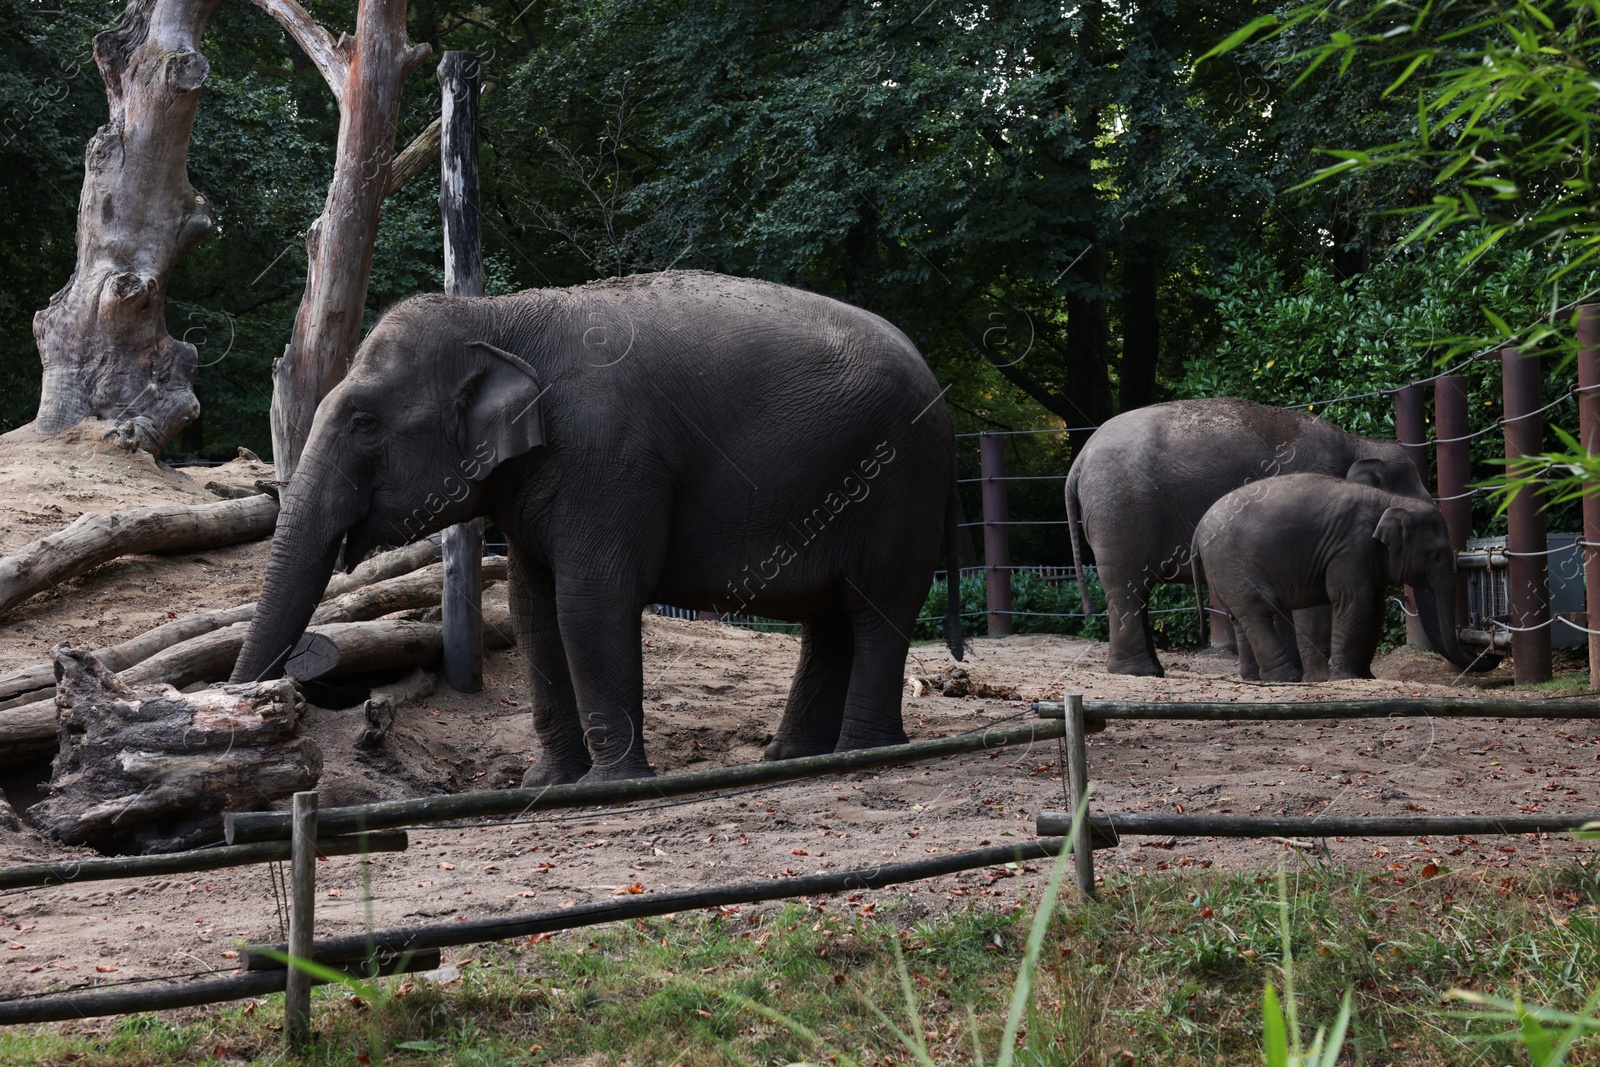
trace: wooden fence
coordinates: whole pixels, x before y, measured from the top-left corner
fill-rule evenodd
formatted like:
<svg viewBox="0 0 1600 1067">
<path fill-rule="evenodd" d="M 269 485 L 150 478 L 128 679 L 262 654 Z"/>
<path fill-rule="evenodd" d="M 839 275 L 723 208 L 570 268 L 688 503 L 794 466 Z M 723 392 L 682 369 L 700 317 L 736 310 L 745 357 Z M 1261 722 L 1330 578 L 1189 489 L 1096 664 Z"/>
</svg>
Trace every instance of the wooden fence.
<svg viewBox="0 0 1600 1067">
<path fill-rule="evenodd" d="M 238 974 L 190 982 L 0 999 L 0 1024 L 32 1023 L 213 1003 L 286 991 L 286 1033 L 292 1041 L 309 1036 L 310 973 L 286 965 L 286 957 L 309 959 L 357 976 L 436 968 L 440 949 L 611 922 L 729 905 L 874 888 L 1057 854 L 1071 847 L 1078 885 L 1087 898 L 1094 894 L 1093 850 L 1116 845 L 1120 833 L 1234 837 L 1525 833 L 1568 831 L 1600 818 L 1600 813 L 1492 816 L 1358 817 L 1336 818 L 1090 813 L 1083 830 L 1088 847 L 1075 848 L 1070 812 L 1042 812 L 1037 819 L 1038 841 L 975 849 L 931 859 L 679 892 L 650 894 L 495 919 L 415 925 L 319 940 L 314 936 L 316 857 L 405 850 L 408 836 L 396 828 L 479 818 L 513 820 L 551 809 L 594 808 L 834 775 L 1057 740 L 1066 800 L 1075 810 L 1089 793 L 1086 734 L 1112 720 L 1279 721 L 1344 718 L 1459 717 L 1600 719 L 1600 702 L 1587 699 L 1413 699 L 1261 704 L 1094 701 L 1075 696 L 1033 705 L 1040 722 L 895 746 L 625 781 L 483 792 L 317 810 L 315 794 L 297 794 L 292 813 L 231 813 L 225 818 L 229 845 L 173 855 L 37 864 L 0 870 L 0 888 L 47 886 L 221 868 L 291 859 L 289 942 L 246 947 Z"/>
<path fill-rule="evenodd" d="M 1042 811 L 1035 820 L 1038 835 L 1070 836 L 1074 813 L 1085 804 L 1089 789 L 1086 734 L 1101 729 L 1111 720 L 1208 721 L 1212 722 L 1419 717 L 1446 717 L 1600 719 L 1600 702 L 1592 698 L 1566 698 L 1522 701 L 1460 698 L 1334 701 L 1295 703 L 1251 703 L 1099 701 L 1087 706 L 1081 695 L 1067 695 L 1063 701 L 1036 701 L 1033 711 L 1042 719 L 1063 721 L 1068 811 Z M 1093 850 L 1117 845 L 1122 833 L 1196 837 L 1283 837 L 1483 835 L 1573 831 L 1600 819 L 1600 812 L 1494 816 L 1251 816 L 1125 813 L 1097 814 L 1090 811 L 1080 832 L 1089 837 L 1089 848 L 1079 847 L 1075 836 L 1070 842 L 1078 887 L 1085 896 L 1094 897 Z"/>
</svg>

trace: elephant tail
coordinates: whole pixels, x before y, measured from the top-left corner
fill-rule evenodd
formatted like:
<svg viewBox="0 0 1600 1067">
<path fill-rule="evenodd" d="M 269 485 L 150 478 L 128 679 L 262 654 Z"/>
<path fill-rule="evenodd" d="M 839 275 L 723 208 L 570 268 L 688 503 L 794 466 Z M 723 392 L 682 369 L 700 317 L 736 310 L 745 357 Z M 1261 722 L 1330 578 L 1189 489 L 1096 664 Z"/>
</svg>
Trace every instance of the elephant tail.
<svg viewBox="0 0 1600 1067">
<path fill-rule="evenodd" d="M 1074 570 L 1084 615 L 1092 615 L 1094 610 L 1089 594 L 1087 581 L 1082 562 L 1082 522 L 1078 494 L 1078 486 L 1080 475 L 1080 466 L 1075 457 L 1065 483 L 1065 501 Z"/>
<path fill-rule="evenodd" d="M 964 660 L 964 641 L 961 623 L 961 578 L 959 528 L 959 505 L 954 471 L 951 482 L 946 509 L 947 603 L 945 626 L 947 645 L 954 659 L 959 662 Z"/>
</svg>

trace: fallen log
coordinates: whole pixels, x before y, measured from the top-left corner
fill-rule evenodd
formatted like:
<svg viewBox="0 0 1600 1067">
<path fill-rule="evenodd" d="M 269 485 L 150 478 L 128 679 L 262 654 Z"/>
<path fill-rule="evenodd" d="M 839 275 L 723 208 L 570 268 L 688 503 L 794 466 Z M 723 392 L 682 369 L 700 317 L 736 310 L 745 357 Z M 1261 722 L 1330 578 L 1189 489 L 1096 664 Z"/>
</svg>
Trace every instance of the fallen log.
<svg viewBox="0 0 1600 1067">
<path fill-rule="evenodd" d="M 381 747 L 393 722 L 395 708 L 410 701 L 428 696 L 434 691 L 438 679 L 434 673 L 418 668 L 404 678 L 388 685 L 373 688 L 367 701 L 363 703 L 362 711 L 366 725 L 362 734 L 357 740 L 357 748 L 374 749 Z"/>
<path fill-rule="evenodd" d="M 435 563 L 400 577 L 370 585 L 324 600 L 313 615 L 311 625 L 375 618 L 395 612 L 438 605 L 441 601 L 445 564 Z M 482 577 L 485 588 L 493 580 L 505 580 L 508 564 L 504 557 L 490 557 L 482 560 Z"/>
<path fill-rule="evenodd" d="M 256 605 L 252 603 L 206 613 L 168 623 L 122 643 L 97 650 L 95 656 L 114 671 L 123 671 L 180 642 L 253 618 Z M 329 582 L 324 599 L 336 598 L 368 585 L 397 577 L 427 566 L 434 560 L 434 550 L 431 543 L 424 541 L 372 557 L 349 574 L 337 575 Z M 0 709 L 29 703 L 42 697 L 35 691 L 47 688 L 53 690 L 55 680 L 53 663 L 44 663 L 0 678 Z M 372 617 L 352 615 L 347 618 Z"/>
<path fill-rule="evenodd" d="M 194 847 L 220 837 L 222 811 L 241 805 L 253 808 L 316 786 L 323 760 L 316 742 L 296 734 L 305 704 L 292 682 L 284 679 L 181 694 L 167 686 L 134 691 L 88 652 L 57 645 L 58 751 L 46 798 L 27 810 L 34 828 L 62 842 L 121 852 L 167 852 Z"/>
<path fill-rule="evenodd" d="M 192 505 L 178 505 L 82 515 L 63 530 L 33 542 L 0 559 L 0 613 L 28 598 L 118 556 L 126 554 L 204 550 L 262 538 L 272 531 L 278 512 L 278 502 L 262 494 L 244 499 Z"/>
<path fill-rule="evenodd" d="M 180 689 L 209 678 L 227 677 L 237 657 L 249 625 L 241 623 L 178 644 L 120 674 L 121 683 L 132 687 L 166 683 Z M 410 662 L 398 653 L 386 656 L 389 666 L 437 667 L 440 629 L 436 624 L 407 622 L 343 623 L 333 639 L 335 667 L 315 677 L 328 677 L 376 668 L 359 665 L 371 661 L 372 654 L 357 651 L 380 643 L 385 635 L 408 638 L 405 646 L 421 658 Z M 57 743 L 55 692 L 51 690 L 29 703 L 0 710 L 0 766 L 54 751 Z M 508 609 L 492 606 L 485 609 L 484 632 L 486 650 L 504 647 L 512 643 Z M 412 627 L 422 627 L 431 634 L 416 644 Z M 353 641 L 349 655 L 337 645 L 340 640 Z M 350 627 L 376 627 L 380 630 L 372 635 Z M 320 634 L 328 627 L 319 627 L 307 633 Z"/>
</svg>

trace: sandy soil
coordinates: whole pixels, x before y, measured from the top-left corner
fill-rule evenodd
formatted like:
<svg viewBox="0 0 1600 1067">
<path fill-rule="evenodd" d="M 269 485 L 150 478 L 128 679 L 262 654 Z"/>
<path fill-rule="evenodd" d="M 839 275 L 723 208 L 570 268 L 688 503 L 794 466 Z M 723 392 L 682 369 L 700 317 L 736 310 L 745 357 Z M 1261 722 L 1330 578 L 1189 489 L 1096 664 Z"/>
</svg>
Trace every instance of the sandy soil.
<svg viewBox="0 0 1600 1067">
<path fill-rule="evenodd" d="M 640 889 L 655 892 L 854 867 L 1031 837 L 1036 813 L 1064 806 L 1054 744 L 700 800 L 547 815 L 512 826 L 419 829 L 405 854 L 330 860 L 319 868 L 319 933 L 533 911 Z M 1600 732 L 1584 722 L 1395 720 L 1320 724 L 1117 724 L 1088 740 L 1098 810 L 1312 814 L 1600 811 Z M 267 867 L 184 877 L 89 884 L 0 895 L 0 996 L 168 974 L 232 970 L 238 941 L 280 937 L 282 922 Z M 1259 700 L 1464 695 L 1486 686 L 1513 697 L 1505 667 L 1465 688 L 1438 658 L 1400 651 L 1381 663 L 1382 680 L 1276 687 L 1241 684 L 1230 659 L 1214 654 L 1166 654 L 1167 679 L 1133 679 L 1106 674 L 1104 645 L 1058 636 L 973 640 L 966 665 L 974 681 L 1012 699 L 907 696 L 903 713 L 912 738 L 935 737 L 1028 718 L 1027 701 L 1078 691 L 1093 698 Z M 307 723 L 325 749 L 322 804 L 501 787 L 517 782 L 533 748 L 521 665 L 510 650 L 489 654 L 482 694 L 443 693 L 403 708 L 383 752 L 358 754 L 351 711 L 316 709 Z M 795 637 L 646 617 L 646 749 L 659 772 L 756 761 L 778 717 L 798 652 Z M 10 612 L 0 631 L 0 673 L 42 662 L 59 640 L 92 647 L 135 635 L 170 618 L 254 599 L 266 553 L 262 543 L 180 558 L 136 557 L 112 562 Z M 89 434 L 43 447 L 26 427 L 0 438 L 0 551 L 44 535 L 85 511 L 209 497 L 197 481 L 247 485 L 270 471 L 245 461 L 183 475 L 101 445 Z M 1329 841 L 1333 859 L 1397 879 L 1416 877 L 1426 863 L 1463 873 L 1564 864 L 1590 849 L 1572 841 L 1522 838 Z M 1130 840 L 1095 857 L 1102 872 L 1138 875 L 1181 869 L 1271 869 L 1291 846 L 1282 841 Z M 897 898 L 909 919 L 971 904 L 1009 904 L 1038 885 L 1045 872 L 990 869 L 832 902 L 831 906 L 867 909 Z M 42 840 L 26 828 L 0 834 L 0 864 L 85 854 Z M 0 788 L 18 811 L 37 798 L 43 765 L 0 772 Z M 908 661 L 908 675 L 929 675 L 952 666 L 942 647 L 918 646 Z"/>
</svg>

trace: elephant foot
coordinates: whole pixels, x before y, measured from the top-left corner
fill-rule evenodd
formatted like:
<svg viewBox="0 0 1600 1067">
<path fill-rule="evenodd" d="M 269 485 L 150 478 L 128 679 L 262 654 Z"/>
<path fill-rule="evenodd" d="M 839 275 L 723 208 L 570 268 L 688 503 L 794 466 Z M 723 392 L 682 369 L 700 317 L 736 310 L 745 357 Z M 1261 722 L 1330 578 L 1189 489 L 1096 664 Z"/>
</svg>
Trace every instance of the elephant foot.
<svg viewBox="0 0 1600 1067">
<path fill-rule="evenodd" d="M 841 735 L 837 744 L 832 751 L 841 752 L 908 744 L 910 739 L 903 730 L 894 730 L 871 736 L 853 736 Z"/>
<path fill-rule="evenodd" d="M 1370 669 L 1332 667 L 1329 672 L 1327 681 L 1345 680 L 1368 680 L 1374 677 Z"/>
<path fill-rule="evenodd" d="M 1149 657 L 1129 658 L 1125 659 L 1113 657 L 1107 664 L 1108 673 L 1124 675 L 1163 678 L 1164 670 L 1159 662 Z"/>
<path fill-rule="evenodd" d="M 612 763 L 597 763 L 579 779 L 579 784 L 586 784 L 647 778 L 655 778 L 656 772 L 642 760 L 625 760 Z"/>
<path fill-rule="evenodd" d="M 776 738 L 765 747 L 762 758 L 767 761 L 777 761 L 830 753 L 835 749 L 832 742 L 811 740 Z"/>
<path fill-rule="evenodd" d="M 1320 668 L 1305 668 L 1302 675 L 1301 681 L 1307 683 L 1320 683 L 1332 680 L 1330 672 L 1328 670 Z"/>
<path fill-rule="evenodd" d="M 1302 681 L 1302 670 L 1298 667 L 1291 664 L 1286 666 L 1264 671 L 1261 675 L 1261 680 L 1269 684 L 1277 684 L 1298 683 Z"/>
<path fill-rule="evenodd" d="M 522 780 L 522 788 L 539 788 L 549 786 L 575 783 L 582 779 L 590 768 L 588 763 L 570 763 L 544 759 L 531 766 L 525 773 Z"/>
</svg>

